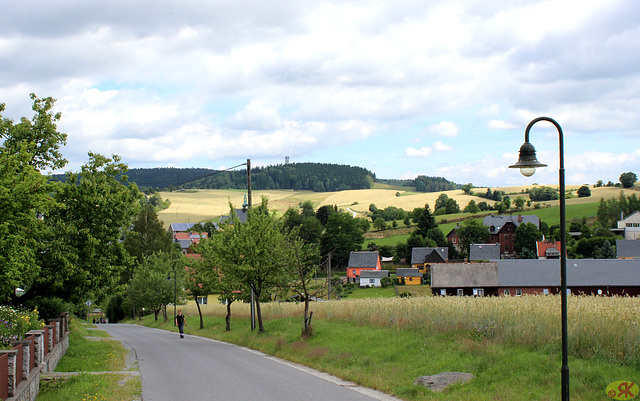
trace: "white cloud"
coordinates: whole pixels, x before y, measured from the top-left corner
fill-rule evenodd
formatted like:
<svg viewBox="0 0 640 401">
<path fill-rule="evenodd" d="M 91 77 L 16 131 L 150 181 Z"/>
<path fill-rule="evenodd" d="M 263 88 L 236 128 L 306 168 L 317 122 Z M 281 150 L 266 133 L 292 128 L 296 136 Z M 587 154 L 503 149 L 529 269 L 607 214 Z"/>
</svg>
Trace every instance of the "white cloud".
<svg viewBox="0 0 640 401">
<path fill-rule="evenodd" d="M 458 136 L 459 130 L 455 123 L 448 121 L 443 121 L 440 123 L 429 127 L 429 132 L 438 136 L 453 137 Z"/>
<path fill-rule="evenodd" d="M 438 151 L 440 152 L 451 151 L 453 150 L 453 146 L 442 143 L 444 142 L 438 141 L 434 143 L 433 148 Z"/>
<path fill-rule="evenodd" d="M 410 147 L 406 148 L 406 156 L 408 157 L 412 157 L 425 158 L 431 156 L 433 152 L 433 149 L 429 147 L 423 147 L 419 149 L 413 148 L 414 147 Z"/>
<path fill-rule="evenodd" d="M 507 122 L 500 120 L 490 120 L 487 125 L 487 128 L 493 130 L 509 130 L 518 128 L 518 126 L 512 123 Z"/>
</svg>

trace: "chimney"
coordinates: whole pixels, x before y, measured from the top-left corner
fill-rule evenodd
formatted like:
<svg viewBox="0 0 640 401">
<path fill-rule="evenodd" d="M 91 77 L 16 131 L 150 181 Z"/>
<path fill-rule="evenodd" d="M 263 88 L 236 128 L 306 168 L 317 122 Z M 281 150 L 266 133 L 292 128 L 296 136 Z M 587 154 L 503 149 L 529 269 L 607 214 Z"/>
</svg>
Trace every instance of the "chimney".
<svg viewBox="0 0 640 401">
<path fill-rule="evenodd" d="M 521 215 L 518 215 L 518 221 L 519 223 L 522 222 L 523 219 Z"/>
</svg>

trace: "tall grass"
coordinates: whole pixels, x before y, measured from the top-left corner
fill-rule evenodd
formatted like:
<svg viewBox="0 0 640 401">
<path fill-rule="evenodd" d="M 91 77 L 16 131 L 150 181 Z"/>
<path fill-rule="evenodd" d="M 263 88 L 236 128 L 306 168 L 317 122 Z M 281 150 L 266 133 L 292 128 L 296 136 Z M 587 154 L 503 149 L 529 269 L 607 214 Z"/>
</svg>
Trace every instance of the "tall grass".
<svg viewBox="0 0 640 401">
<path fill-rule="evenodd" d="M 421 332 L 427 331 L 447 333 L 468 333 L 469 338 L 477 340 L 488 340 L 523 346 L 533 351 L 559 353 L 561 345 L 561 296 L 523 296 L 519 297 L 432 297 L 352 299 L 314 303 L 311 308 L 315 318 L 337 321 L 347 320 L 354 322 Z M 640 298 L 616 297 L 571 296 L 568 303 L 568 327 L 570 355 L 581 358 L 595 358 L 608 362 L 640 368 Z M 294 303 L 271 303 L 262 305 L 263 319 L 273 319 L 302 315 L 302 305 Z M 214 316 L 224 316 L 226 312 L 223 305 L 212 304 L 206 305 L 203 313 Z M 237 317 L 248 317 L 250 313 L 248 304 L 233 304 L 232 314 Z M 187 306 L 184 310 L 191 315 L 197 313 L 195 306 Z"/>
</svg>

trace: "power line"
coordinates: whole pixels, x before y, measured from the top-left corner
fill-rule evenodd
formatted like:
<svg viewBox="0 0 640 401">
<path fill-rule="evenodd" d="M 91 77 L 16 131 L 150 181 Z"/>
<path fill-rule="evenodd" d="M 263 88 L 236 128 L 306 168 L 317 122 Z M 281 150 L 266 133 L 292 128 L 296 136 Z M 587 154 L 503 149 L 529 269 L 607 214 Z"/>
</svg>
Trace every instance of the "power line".
<svg viewBox="0 0 640 401">
<path fill-rule="evenodd" d="M 157 181 L 145 182 L 141 183 L 137 181 L 133 181 L 139 186 L 152 187 L 166 186 L 166 184 L 170 184 L 179 185 L 184 184 L 206 178 L 211 177 L 224 172 L 246 165 L 246 163 L 244 163 L 222 170 L 218 170 L 200 176 L 187 178 L 183 179 L 178 179 L 162 181 Z"/>
</svg>

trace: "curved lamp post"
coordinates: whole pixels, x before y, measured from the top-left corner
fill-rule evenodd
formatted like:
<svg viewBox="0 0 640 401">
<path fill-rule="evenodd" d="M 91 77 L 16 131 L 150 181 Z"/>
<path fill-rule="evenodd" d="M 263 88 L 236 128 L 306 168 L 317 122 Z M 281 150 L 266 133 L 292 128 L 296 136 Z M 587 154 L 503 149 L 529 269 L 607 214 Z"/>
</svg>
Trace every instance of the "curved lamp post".
<svg viewBox="0 0 640 401">
<path fill-rule="evenodd" d="M 522 174 L 528 177 L 534 174 L 536 168 L 547 166 L 539 162 L 535 155 L 535 149 L 529 141 L 529 133 L 533 125 L 540 121 L 545 121 L 549 122 L 555 126 L 559 135 L 559 186 L 560 208 L 561 272 L 562 344 L 561 392 L 563 401 L 569 401 L 569 379 L 568 356 L 568 334 L 567 301 L 568 296 L 567 292 L 566 255 L 566 225 L 565 202 L 565 181 L 563 139 L 563 134 L 562 129 L 556 121 L 548 117 L 538 117 L 530 122 L 526 128 L 525 133 L 525 143 L 520 147 L 519 161 L 515 164 L 508 167 L 513 168 L 519 168 Z"/>
</svg>

